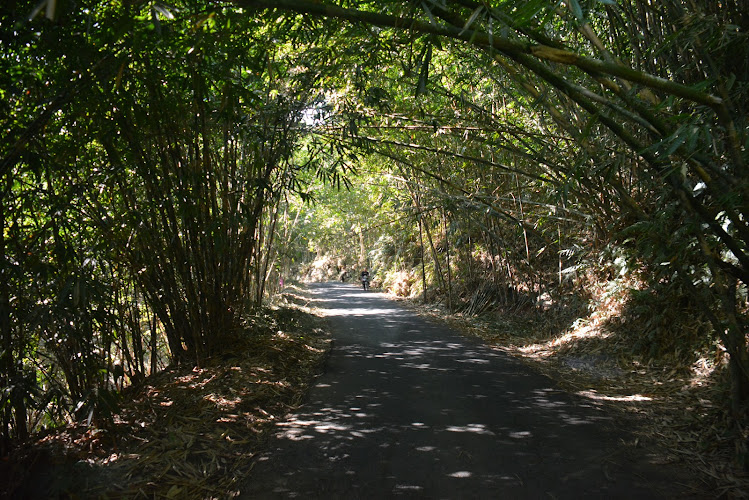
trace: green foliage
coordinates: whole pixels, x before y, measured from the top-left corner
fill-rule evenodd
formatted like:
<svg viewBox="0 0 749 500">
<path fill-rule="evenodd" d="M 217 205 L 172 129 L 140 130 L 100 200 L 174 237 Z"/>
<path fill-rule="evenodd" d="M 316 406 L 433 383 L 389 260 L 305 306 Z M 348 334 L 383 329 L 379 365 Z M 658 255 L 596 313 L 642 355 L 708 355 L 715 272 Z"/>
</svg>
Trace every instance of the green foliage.
<svg viewBox="0 0 749 500">
<path fill-rule="evenodd" d="M 199 363 L 225 346 L 222 340 L 240 325 L 242 315 L 262 301 L 271 269 L 280 201 L 289 192 L 303 194 L 320 161 L 310 154 L 302 164 L 293 162 L 303 109 L 313 100 L 318 72 L 299 56 L 306 46 L 273 43 L 301 29 L 315 28 L 315 23 L 277 22 L 275 16 L 249 18 L 221 5 L 207 12 L 188 3 L 123 5 L 95 2 L 58 10 L 53 19 L 25 19 L 34 5 L 21 2 L 0 10 L 3 33 L 11 36 L 0 60 L 12 78 L 3 82 L 3 128 L 10 134 L 3 148 L 2 333 L 0 372 L 3 450 L 12 436 L 22 437 L 37 425 L 56 425 L 69 417 L 102 423 L 112 414 L 122 382 L 137 382 L 169 361 Z M 327 164 L 323 175 L 336 182 L 343 164 Z"/>
</svg>

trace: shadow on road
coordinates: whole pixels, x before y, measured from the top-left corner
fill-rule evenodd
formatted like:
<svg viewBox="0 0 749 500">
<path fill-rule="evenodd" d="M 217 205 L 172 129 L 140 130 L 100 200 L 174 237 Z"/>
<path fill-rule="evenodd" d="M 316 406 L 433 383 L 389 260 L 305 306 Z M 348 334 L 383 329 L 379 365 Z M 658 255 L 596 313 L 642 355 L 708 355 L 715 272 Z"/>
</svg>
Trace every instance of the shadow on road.
<svg viewBox="0 0 749 500">
<path fill-rule="evenodd" d="M 460 336 L 444 326 L 425 321 L 380 295 L 338 283 L 313 286 L 317 306 L 328 316 L 334 335 L 334 346 L 324 376 L 320 377 L 305 407 L 278 424 L 271 450 L 259 459 L 243 491 L 246 498 L 576 498 L 666 498 L 677 495 L 674 484 L 643 455 L 625 444 L 632 439 L 595 403 L 557 390 L 550 379 L 535 373 L 509 356 Z"/>
</svg>

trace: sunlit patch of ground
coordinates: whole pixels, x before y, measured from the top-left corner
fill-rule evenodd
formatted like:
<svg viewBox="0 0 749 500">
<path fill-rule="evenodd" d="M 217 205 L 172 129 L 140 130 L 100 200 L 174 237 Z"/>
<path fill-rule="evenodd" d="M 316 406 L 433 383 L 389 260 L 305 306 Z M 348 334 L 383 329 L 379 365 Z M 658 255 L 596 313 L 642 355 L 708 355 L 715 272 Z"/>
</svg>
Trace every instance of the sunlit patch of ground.
<svg viewBox="0 0 749 500">
<path fill-rule="evenodd" d="M 534 357 L 545 358 L 553 355 L 561 348 L 566 347 L 586 339 L 607 339 L 611 334 L 601 330 L 600 326 L 595 326 L 587 322 L 581 322 L 581 325 L 571 329 L 559 336 L 553 338 L 544 342 L 534 343 L 517 347 L 518 352 L 530 357 Z"/>
<path fill-rule="evenodd" d="M 596 390 L 591 389 L 591 390 L 578 391 L 576 394 L 590 399 L 602 401 L 618 401 L 622 402 L 633 401 L 652 401 L 653 398 L 637 394 L 626 396 L 610 396 L 598 394 Z"/>
</svg>

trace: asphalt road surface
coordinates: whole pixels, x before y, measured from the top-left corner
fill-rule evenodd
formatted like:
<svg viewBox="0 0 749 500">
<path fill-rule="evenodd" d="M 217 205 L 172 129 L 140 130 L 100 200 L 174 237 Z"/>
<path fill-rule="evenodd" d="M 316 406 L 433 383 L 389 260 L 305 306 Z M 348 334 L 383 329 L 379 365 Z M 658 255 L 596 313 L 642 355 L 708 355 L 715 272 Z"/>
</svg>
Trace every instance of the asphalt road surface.
<svg viewBox="0 0 749 500">
<path fill-rule="evenodd" d="M 333 330 L 334 344 L 323 375 L 318 378 L 306 404 L 278 425 L 267 452 L 259 457 L 242 488 L 242 498 L 359 499 L 409 498 L 439 499 L 568 498 L 624 498 L 629 499 L 701 497 L 682 483 L 686 472 L 673 465 L 660 465 L 645 451 L 633 446 L 629 428 L 593 401 L 561 391 L 548 379 L 507 355 L 462 336 L 443 325 L 426 321 L 380 294 L 339 283 L 312 285 L 317 307 L 324 309 Z"/>
</svg>

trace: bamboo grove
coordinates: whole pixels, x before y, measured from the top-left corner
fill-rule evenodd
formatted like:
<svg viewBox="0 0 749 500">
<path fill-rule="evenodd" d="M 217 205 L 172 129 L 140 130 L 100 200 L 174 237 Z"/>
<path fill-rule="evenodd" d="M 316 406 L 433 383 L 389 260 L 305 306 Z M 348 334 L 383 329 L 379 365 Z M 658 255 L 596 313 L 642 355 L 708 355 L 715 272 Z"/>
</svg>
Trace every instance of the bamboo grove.
<svg viewBox="0 0 749 500">
<path fill-rule="evenodd" d="M 729 354 L 730 406 L 737 422 L 745 418 L 749 399 L 749 352 L 747 348 L 747 287 L 749 252 L 746 113 L 749 94 L 749 7 L 741 0 L 713 2 L 635 0 L 495 1 L 456 0 L 344 2 L 237 0 L 230 2 L 16 2 L 0 8 L 2 35 L 2 220 L 0 384 L 4 447 L 34 430 L 71 419 L 106 418 L 125 379 L 132 383 L 172 362 L 197 363 L 220 351 L 267 294 L 269 286 L 311 250 L 368 257 L 392 276 L 417 269 L 422 291 L 470 313 L 480 312 L 492 295 L 503 304 L 564 304 L 585 291 L 585 273 L 636 274 L 646 285 L 633 296 L 642 314 L 664 317 L 665 309 L 703 321 L 696 338 L 681 339 L 655 320 L 642 340 L 643 351 L 682 351 L 718 344 Z M 336 190 L 348 188 L 361 197 L 355 203 Z M 301 202 L 318 201 L 314 218 Z"/>
</svg>

